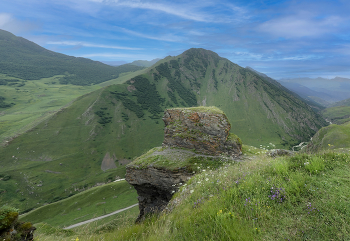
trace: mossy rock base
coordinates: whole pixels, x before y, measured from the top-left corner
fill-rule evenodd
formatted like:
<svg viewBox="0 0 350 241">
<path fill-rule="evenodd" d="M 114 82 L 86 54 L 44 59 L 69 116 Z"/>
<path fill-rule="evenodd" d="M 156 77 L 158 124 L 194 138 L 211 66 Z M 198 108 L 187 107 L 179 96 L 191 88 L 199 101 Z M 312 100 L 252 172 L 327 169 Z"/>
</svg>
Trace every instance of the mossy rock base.
<svg viewBox="0 0 350 241">
<path fill-rule="evenodd" d="M 200 153 L 193 149 L 180 148 L 172 147 L 155 147 L 149 151 L 145 154 L 137 158 L 127 166 L 127 168 L 140 169 L 145 169 L 151 167 L 155 168 L 169 171 L 174 172 L 185 171 L 190 173 L 194 173 L 198 172 L 198 165 L 200 165 L 204 168 L 217 168 L 225 163 L 235 161 L 240 161 L 241 159 L 230 156 L 220 155 L 205 155 Z"/>
</svg>

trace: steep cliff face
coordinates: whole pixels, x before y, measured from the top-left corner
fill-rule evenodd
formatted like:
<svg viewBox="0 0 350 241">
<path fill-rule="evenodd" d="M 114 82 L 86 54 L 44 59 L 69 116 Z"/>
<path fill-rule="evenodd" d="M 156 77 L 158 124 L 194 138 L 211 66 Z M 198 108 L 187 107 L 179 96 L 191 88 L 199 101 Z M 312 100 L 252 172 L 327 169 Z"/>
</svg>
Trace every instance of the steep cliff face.
<svg viewBox="0 0 350 241">
<path fill-rule="evenodd" d="M 229 161 L 233 161 L 238 159 L 241 152 L 241 140 L 236 136 L 229 133 L 231 126 L 227 119 L 226 115 L 220 110 L 214 107 L 194 107 L 190 108 L 183 108 L 169 109 L 164 112 L 163 120 L 165 124 L 165 135 L 163 146 L 154 148 L 145 154 L 136 159 L 126 167 L 126 180 L 137 190 L 139 203 L 140 214 L 136 221 L 142 221 L 145 215 L 162 211 L 166 206 L 176 191 L 193 175 L 197 172 L 197 164 L 215 168 Z"/>
</svg>

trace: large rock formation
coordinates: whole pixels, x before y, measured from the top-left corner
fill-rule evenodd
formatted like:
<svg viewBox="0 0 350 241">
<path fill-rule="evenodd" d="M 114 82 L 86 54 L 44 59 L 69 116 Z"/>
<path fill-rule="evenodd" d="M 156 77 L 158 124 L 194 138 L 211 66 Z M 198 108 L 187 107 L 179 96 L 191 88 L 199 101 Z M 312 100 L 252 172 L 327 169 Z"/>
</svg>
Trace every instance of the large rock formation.
<svg viewBox="0 0 350 241">
<path fill-rule="evenodd" d="M 165 124 L 165 135 L 163 145 L 173 147 L 182 147 L 195 150 L 204 154 L 213 155 L 225 154 L 228 155 L 241 155 L 241 144 L 237 137 L 229 133 L 231 126 L 225 114 L 220 110 L 214 107 L 195 107 L 193 108 L 178 108 L 166 110 L 164 114 L 163 120 Z"/>
<path fill-rule="evenodd" d="M 136 159 L 126 167 L 126 180 L 137 190 L 138 196 L 140 213 L 137 222 L 143 220 L 144 216 L 149 213 L 159 212 L 163 210 L 179 187 L 183 184 L 198 170 L 196 164 L 201 162 L 212 166 L 220 166 L 223 162 L 237 158 L 241 153 L 241 149 L 242 145 L 240 139 L 229 131 L 231 127 L 225 114 L 220 110 L 214 107 L 194 107 L 190 108 L 181 108 L 169 109 L 164 112 L 163 120 L 165 123 L 165 135 L 163 146 L 151 149 L 149 152 Z"/>
</svg>

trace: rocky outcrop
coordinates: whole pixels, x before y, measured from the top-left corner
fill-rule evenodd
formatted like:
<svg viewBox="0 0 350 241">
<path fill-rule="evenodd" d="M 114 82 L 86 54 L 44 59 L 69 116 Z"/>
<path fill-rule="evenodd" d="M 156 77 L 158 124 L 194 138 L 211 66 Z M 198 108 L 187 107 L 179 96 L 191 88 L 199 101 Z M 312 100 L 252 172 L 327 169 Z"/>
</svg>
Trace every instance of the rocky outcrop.
<svg viewBox="0 0 350 241">
<path fill-rule="evenodd" d="M 165 135 L 162 147 L 158 147 L 151 150 L 147 153 L 136 159 L 126 167 L 126 174 L 125 178 L 137 191 L 138 195 L 140 213 L 136 221 L 141 222 L 147 214 L 159 212 L 165 208 L 175 192 L 196 172 L 197 168 L 192 166 L 198 162 L 209 163 L 221 163 L 226 160 L 232 160 L 241 154 L 242 143 L 238 137 L 229 133 L 231 126 L 225 114 L 220 110 L 214 107 L 193 107 L 191 108 L 181 108 L 169 109 L 164 112 L 163 120 L 165 124 Z"/>
<path fill-rule="evenodd" d="M 165 126 L 165 133 L 163 145 L 173 147 L 182 147 L 190 149 L 194 149 L 198 152 L 209 155 L 218 155 L 222 154 L 231 155 L 240 155 L 242 146 L 239 138 L 229 133 L 231 126 L 225 114 L 220 110 L 214 107 L 195 107 L 193 108 L 181 108 L 169 109 L 165 111 L 163 119 Z"/>
<path fill-rule="evenodd" d="M 144 169 L 138 169 L 130 167 L 127 167 L 127 172 L 126 179 L 130 184 L 134 186 L 137 191 L 138 195 L 139 207 L 140 213 L 136 221 L 137 222 L 143 221 L 144 216 L 148 214 L 162 211 L 166 206 L 171 199 L 173 195 L 178 189 L 184 183 L 194 174 L 180 171 L 179 170 L 173 171 L 151 167 Z"/>
</svg>

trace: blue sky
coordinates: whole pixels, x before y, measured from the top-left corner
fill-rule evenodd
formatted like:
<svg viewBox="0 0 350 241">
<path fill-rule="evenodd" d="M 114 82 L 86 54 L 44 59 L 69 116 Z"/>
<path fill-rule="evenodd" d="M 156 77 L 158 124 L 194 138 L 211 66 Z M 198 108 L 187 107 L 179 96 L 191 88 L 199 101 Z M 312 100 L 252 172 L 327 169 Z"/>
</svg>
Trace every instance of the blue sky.
<svg viewBox="0 0 350 241">
<path fill-rule="evenodd" d="M 100 61 L 116 61 L 151 60 L 155 58 L 163 58 L 169 55 L 177 55 L 190 48 L 203 48 L 211 50 L 243 67 L 249 66 L 276 79 L 302 77 L 322 77 L 331 78 L 337 76 L 350 78 L 350 1 L 346 0 L 291 0 L 287 1 L 277 0 L 236 1 L 214 0 L 170 1 L 166 0 L 152 1 L 129 0 L 0 0 L 0 28 L 26 38 L 48 49 L 68 55 L 88 58 Z"/>
</svg>

